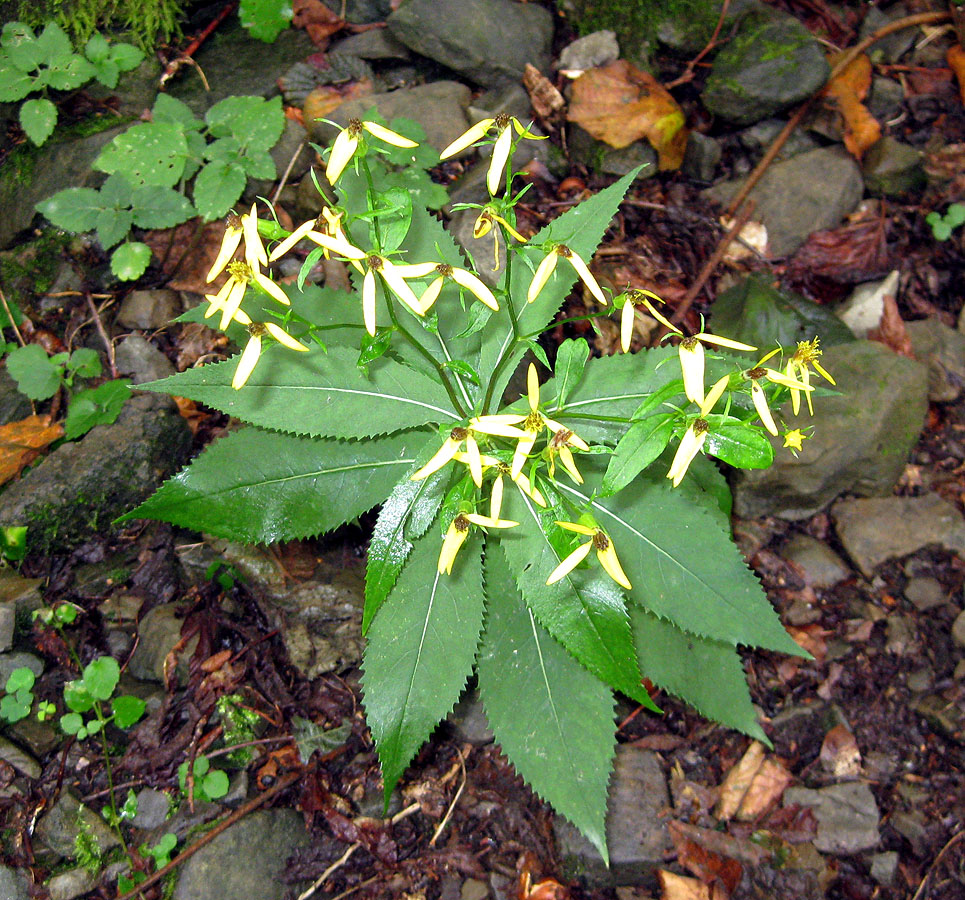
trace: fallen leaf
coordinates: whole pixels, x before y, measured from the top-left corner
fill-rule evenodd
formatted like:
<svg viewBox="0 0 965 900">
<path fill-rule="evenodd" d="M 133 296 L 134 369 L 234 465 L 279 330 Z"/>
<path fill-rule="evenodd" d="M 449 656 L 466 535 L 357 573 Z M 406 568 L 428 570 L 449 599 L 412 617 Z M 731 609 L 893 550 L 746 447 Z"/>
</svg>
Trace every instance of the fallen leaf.
<svg viewBox="0 0 965 900">
<path fill-rule="evenodd" d="M 34 460 L 44 448 L 63 435 L 63 426 L 58 423 L 51 423 L 50 417 L 45 415 L 33 415 L 25 419 L 0 426 L 0 485 L 19 475 L 24 467 Z"/>
<path fill-rule="evenodd" d="M 881 127 L 861 101 L 867 96 L 871 83 L 872 69 L 869 57 L 863 53 L 852 61 L 845 69 L 829 82 L 826 88 L 826 96 L 836 105 L 844 120 L 844 143 L 849 152 L 860 160 L 866 150 L 881 137 Z M 833 67 L 842 54 L 833 54 L 828 59 L 829 64 Z"/>
<path fill-rule="evenodd" d="M 788 630 L 793 640 L 803 649 L 810 653 L 819 662 L 823 662 L 827 652 L 827 643 L 825 639 L 830 633 L 817 624 L 812 624 L 799 627 L 789 627 Z"/>
<path fill-rule="evenodd" d="M 595 138 L 617 148 L 623 148 L 642 138 L 646 138 L 658 153 L 659 170 L 674 170 L 681 165 L 687 140 L 684 114 L 674 98 L 648 73 L 638 69 L 626 60 L 618 60 L 605 66 L 588 70 L 573 82 L 572 95 L 567 119 L 583 128 Z"/>
<path fill-rule="evenodd" d="M 199 219 L 192 219 L 172 229 L 147 231 L 142 240 L 150 247 L 155 258 L 161 261 L 161 268 L 165 275 L 173 276 L 166 286 L 173 290 L 181 290 L 202 294 L 215 290 L 218 283 L 208 284 L 205 280 L 207 273 L 217 257 L 224 235 L 226 224 L 224 220 L 214 221 L 203 226 L 199 239 L 195 242 L 195 236 L 199 226 Z"/>
<path fill-rule="evenodd" d="M 303 103 L 302 112 L 304 121 L 310 123 L 320 119 L 329 117 L 332 111 L 337 107 L 348 100 L 360 98 L 370 95 L 374 92 L 374 86 L 371 79 L 366 78 L 359 81 L 353 81 L 338 85 L 321 85 L 313 89 L 308 95 Z"/>
<path fill-rule="evenodd" d="M 538 118 L 543 122 L 552 123 L 559 120 L 561 111 L 565 108 L 564 98 L 556 87 L 535 67 L 527 63 L 524 70 L 523 79 L 523 85 L 529 94 L 533 110 Z"/>
<path fill-rule="evenodd" d="M 292 7 L 292 26 L 299 28 L 303 28 L 316 46 L 324 48 L 327 44 L 330 37 L 345 27 L 346 22 L 319 0 L 294 0 Z"/>
<path fill-rule="evenodd" d="M 757 741 L 753 741 L 740 761 L 728 772 L 721 787 L 721 795 L 715 813 L 719 819 L 728 820 L 734 817 L 757 772 L 763 763 L 766 751 L 763 745 Z"/>
<path fill-rule="evenodd" d="M 720 882 L 729 893 L 734 891 L 741 878 L 743 871 L 741 864 L 735 859 L 718 853 L 703 846 L 678 829 L 670 828 L 670 835 L 677 854 L 677 862 L 707 885 Z"/>
<path fill-rule="evenodd" d="M 708 851 L 737 860 L 744 868 L 757 868 L 772 855 L 769 851 L 748 838 L 738 837 L 728 833 L 696 826 L 676 820 L 671 820 L 667 826 L 670 833 L 679 832 Z"/>
<path fill-rule="evenodd" d="M 708 885 L 696 879 L 677 875 L 665 870 L 658 870 L 658 877 L 662 891 L 661 900 L 726 900 L 728 895 L 724 889 L 718 885 Z"/>
<path fill-rule="evenodd" d="M 749 786 L 741 801 L 735 817 L 738 821 L 756 821 L 777 803 L 792 780 L 791 774 L 776 759 L 765 759 L 753 777 Z"/>
<path fill-rule="evenodd" d="M 879 326 L 868 333 L 868 339 L 879 342 L 890 348 L 898 355 L 913 359 L 915 358 L 910 339 L 899 311 L 894 296 L 889 293 L 883 296 L 883 309 Z"/>
<path fill-rule="evenodd" d="M 838 724 L 828 731 L 822 743 L 820 754 L 820 759 L 825 768 L 836 777 L 851 777 L 856 776 L 860 773 L 861 765 L 861 755 L 854 735 L 844 724 Z"/>
<path fill-rule="evenodd" d="M 965 104 L 965 51 L 960 44 L 954 44 L 947 50 L 946 59 L 950 67 L 954 73 L 958 82 L 962 103 Z"/>
</svg>

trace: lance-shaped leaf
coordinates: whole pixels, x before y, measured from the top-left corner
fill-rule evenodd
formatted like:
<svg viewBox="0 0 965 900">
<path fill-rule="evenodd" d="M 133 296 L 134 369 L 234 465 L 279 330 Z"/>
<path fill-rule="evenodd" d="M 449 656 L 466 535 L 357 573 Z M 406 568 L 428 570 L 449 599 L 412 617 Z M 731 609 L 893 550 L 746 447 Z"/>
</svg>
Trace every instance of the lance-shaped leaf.
<svg viewBox="0 0 965 900">
<path fill-rule="evenodd" d="M 664 450 L 672 435 L 675 415 L 671 413 L 655 413 L 638 423 L 633 424 L 619 441 L 611 458 L 603 480 L 602 491 L 604 495 L 610 495 L 620 490 L 632 481 L 641 471 L 652 463 Z"/>
<path fill-rule="evenodd" d="M 520 523 L 520 527 L 504 530 L 499 538 L 524 599 L 544 627 L 591 672 L 606 683 L 645 704 L 652 705 L 648 695 L 641 685 L 622 591 L 604 572 L 593 556 L 589 569 L 578 568 L 550 586 L 544 583 L 566 554 L 562 549 L 573 536 L 558 527 L 554 521 L 564 515 L 561 509 L 542 510 L 520 491 L 512 490 L 505 494 L 502 516 Z"/>
<path fill-rule="evenodd" d="M 167 482 L 150 498 L 118 521 L 140 518 L 158 519 L 232 540 L 267 543 L 313 536 L 349 521 L 381 502 L 404 473 L 410 470 L 427 436 L 423 433 L 398 435 L 355 442 L 300 437 L 245 427 L 212 444 L 199 458 Z"/>
<path fill-rule="evenodd" d="M 703 715 L 755 738 L 770 746 L 770 742 L 762 730 L 750 697 L 741 661 L 734 647 L 686 632 L 634 604 L 629 609 L 634 638 L 642 670 L 649 679 L 662 688 L 685 701 Z"/>
<path fill-rule="evenodd" d="M 547 225 L 519 250 L 519 256 L 513 265 L 509 292 L 516 306 L 519 334 L 532 335 L 543 330 L 556 314 L 578 277 L 572 265 L 562 260 L 558 263 L 552 276 L 532 303 L 526 303 L 527 292 L 535 270 L 546 254 L 538 246 L 563 243 L 574 253 L 588 263 L 599 245 L 609 224 L 640 168 L 638 167 L 614 184 L 567 211 Z M 486 331 L 481 350 L 479 372 L 490 372 L 512 345 L 514 334 L 508 323 L 503 328 L 495 327 L 495 319 Z M 512 352 L 512 363 L 503 368 L 493 396 L 500 397 L 518 361 L 526 350 L 525 346 L 517 346 Z M 528 258 L 530 265 L 526 264 L 521 257 Z"/>
<path fill-rule="evenodd" d="M 405 568 L 368 631 L 362 678 L 366 715 L 382 767 L 386 803 L 398 779 L 442 717 L 452 709 L 471 672 L 483 620 L 484 606 L 481 564 L 481 541 L 473 536 L 460 552 L 451 576 L 438 573 L 437 565 L 441 544 L 434 533 L 417 540 Z"/>
<path fill-rule="evenodd" d="M 362 632 L 366 633 L 373 618 L 391 590 L 412 548 L 412 541 L 424 535 L 435 517 L 442 502 L 445 487 L 451 475 L 449 468 L 444 468 L 423 479 L 414 482 L 406 475 L 395 487 L 380 511 L 368 549 Z M 438 440 L 434 435 L 420 454 L 413 471 L 426 462 L 438 446 Z"/>
<path fill-rule="evenodd" d="M 685 631 L 733 645 L 743 644 L 802 656 L 802 651 L 784 629 L 755 577 L 746 565 L 718 513 L 711 513 L 693 502 L 694 494 L 684 495 L 672 489 L 662 473 L 644 472 L 614 497 L 591 499 L 599 484 L 599 472 L 589 461 L 581 467 L 587 483 L 575 488 L 560 482 L 559 489 L 573 501 L 587 507 L 601 527 L 611 536 L 626 573 L 634 587 L 633 597 L 651 612 L 668 619 Z"/>
<path fill-rule="evenodd" d="M 356 366 L 358 352 L 341 347 L 297 353 L 276 344 L 266 349 L 242 391 L 230 387 L 238 363 L 235 359 L 194 369 L 138 387 L 181 396 L 206 404 L 255 425 L 298 434 L 343 438 L 363 438 L 433 423 L 458 421 L 445 390 L 427 377 L 385 356 L 371 364 L 367 378 Z"/>
<path fill-rule="evenodd" d="M 570 820 L 599 850 L 604 860 L 608 860 L 605 831 L 608 782 L 612 766 L 614 738 L 613 699 L 610 689 L 584 669 L 537 621 L 514 586 L 510 565 L 502 549 L 489 542 L 485 567 L 487 618 L 478 656 L 478 689 L 497 742 L 523 778 L 560 813 Z"/>
</svg>

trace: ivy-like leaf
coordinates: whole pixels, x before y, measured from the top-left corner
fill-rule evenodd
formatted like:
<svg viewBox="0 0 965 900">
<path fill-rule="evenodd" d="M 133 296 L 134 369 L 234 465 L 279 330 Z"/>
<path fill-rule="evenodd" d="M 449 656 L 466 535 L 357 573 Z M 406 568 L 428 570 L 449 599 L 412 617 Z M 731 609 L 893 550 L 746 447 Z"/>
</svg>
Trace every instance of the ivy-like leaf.
<svg viewBox="0 0 965 900">
<path fill-rule="evenodd" d="M 296 715 L 292 717 L 292 724 L 294 737 L 300 760 L 306 765 L 316 749 L 323 755 L 332 751 L 343 745 L 350 738 L 352 731 L 349 723 L 326 729 L 312 721 Z"/>
<path fill-rule="evenodd" d="M 243 26 L 247 29 L 251 37 L 267 43 L 272 43 L 282 31 L 290 26 L 292 15 L 292 6 L 290 0 L 242 0 L 239 9 L 239 17 Z"/>
<path fill-rule="evenodd" d="M 35 205 L 36 209 L 57 227 L 69 232 L 78 233 L 92 230 L 96 227 L 98 213 L 103 209 L 104 204 L 99 192 L 90 188 L 68 188 Z"/>
<path fill-rule="evenodd" d="M 435 535 L 419 538 L 395 586 L 369 628 L 363 663 L 362 685 L 367 719 L 382 766 L 386 802 L 408 763 L 443 716 L 452 709 L 471 672 L 483 621 L 484 605 L 481 563 L 481 542 L 473 537 L 461 551 L 452 575 L 440 574 L 436 569 L 441 545 Z"/>
<path fill-rule="evenodd" d="M 415 452 L 425 443 L 425 434 L 410 434 L 353 442 L 299 437 L 244 427 L 209 446 L 191 465 L 163 484 L 153 496 L 117 521 L 139 518 L 157 519 L 234 540 L 253 543 L 306 538 L 334 528 L 353 519 L 382 501 L 415 461 Z"/>
<path fill-rule="evenodd" d="M 613 699 L 610 689 L 579 665 L 543 628 L 523 602 L 511 576 L 511 563 L 492 540 L 487 547 L 485 566 L 487 618 L 478 656 L 478 689 L 496 739 L 521 776 L 554 808 L 569 819 L 608 860 L 605 830 L 609 776 L 612 768 L 614 740 Z M 521 698 L 525 698 L 525 713 L 520 713 Z"/>
<path fill-rule="evenodd" d="M 725 643 L 756 646 L 801 656 L 802 651 L 784 629 L 756 579 L 743 560 L 721 518 L 696 505 L 691 498 L 672 489 L 662 473 L 645 472 L 612 498 L 592 499 L 599 482 L 599 473 L 588 456 L 580 465 L 587 482 L 577 488 L 561 482 L 557 487 L 573 501 L 586 507 L 612 539 L 624 569 L 634 587 L 633 597 L 651 612 L 668 619 L 681 629 Z"/>
<path fill-rule="evenodd" d="M 15 348 L 6 357 L 7 372 L 17 381 L 18 389 L 31 400 L 45 400 L 54 395 L 60 388 L 62 381 L 62 368 L 52 362 L 42 347 L 37 344 L 27 344 L 26 346 Z"/>
<path fill-rule="evenodd" d="M 132 203 L 134 224 L 144 229 L 164 229 L 183 223 L 196 214 L 194 207 L 185 196 L 173 188 L 150 185 L 144 185 L 134 189 Z"/>
<path fill-rule="evenodd" d="M 143 390 L 166 392 L 201 402 L 253 424 L 299 434 L 345 438 L 361 438 L 434 423 L 459 421 L 443 388 L 419 373 L 386 357 L 372 362 L 368 378 L 356 368 L 356 352 L 339 346 L 297 354 L 279 345 L 267 348 L 244 389 L 235 391 L 230 384 L 238 362 L 234 360 L 189 370 L 165 379 L 138 386 Z"/>
<path fill-rule="evenodd" d="M 56 106 L 49 100 L 44 98 L 38 98 L 24 101 L 19 112 L 20 123 L 28 137 L 34 145 L 40 146 L 49 138 L 55 127 L 58 115 Z"/>
<path fill-rule="evenodd" d="M 130 393 L 130 379 L 117 379 L 103 384 L 95 388 L 78 392 L 71 398 L 64 426 L 64 437 L 68 440 L 75 440 L 97 425 L 114 423 Z"/>
<path fill-rule="evenodd" d="M 741 660 L 733 646 L 701 637 L 682 630 L 634 604 L 630 611 L 633 634 L 642 670 L 646 677 L 662 688 L 682 699 L 703 715 L 729 727 L 734 728 L 770 746 L 770 742 L 761 727 L 750 697 Z"/>
</svg>

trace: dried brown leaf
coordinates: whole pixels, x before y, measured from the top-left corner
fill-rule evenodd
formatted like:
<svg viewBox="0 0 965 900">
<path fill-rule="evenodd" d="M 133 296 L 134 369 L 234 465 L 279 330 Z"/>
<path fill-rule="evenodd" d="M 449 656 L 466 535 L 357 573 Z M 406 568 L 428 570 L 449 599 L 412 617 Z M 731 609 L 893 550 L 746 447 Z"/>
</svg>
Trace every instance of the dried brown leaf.
<svg viewBox="0 0 965 900">
<path fill-rule="evenodd" d="M 965 51 L 960 44 L 954 44 L 947 50 L 946 59 L 950 67 L 954 73 L 958 82 L 961 99 L 963 104 L 965 104 Z"/>
<path fill-rule="evenodd" d="M 740 821 L 755 821 L 777 803 L 792 780 L 790 772 L 774 758 L 765 759 L 756 773 L 740 803 L 735 818 Z"/>
<path fill-rule="evenodd" d="M 660 900 L 726 900 L 728 895 L 723 888 L 718 885 L 708 885 L 696 879 L 680 876 L 665 870 L 658 870 L 658 877 L 662 891 Z"/>
<path fill-rule="evenodd" d="M 299 28 L 303 28 L 316 46 L 323 48 L 327 45 L 330 37 L 345 27 L 345 21 L 329 8 L 320 0 L 294 0 L 292 7 L 292 26 Z"/>
<path fill-rule="evenodd" d="M 911 359 L 915 358 L 910 339 L 899 311 L 894 296 L 886 293 L 883 298 L 883 307 L 882 316 L 878 327 L 869 332 L 868 338 L 886 345 L 897 354 Z"/>
<path fill-rule="evenodd" d="M 708 849 L 678 829 L 670 828 L 670 835 L 677 853 L 677 862 L 708 886 L 718 882 L 722 884 L 730 894 L 734 891 L 742 876 L 742 866 L 736 859 Z"/>
<path fill-rule="evenodd" d="M 19 475 L 24 467 L 34 460 L 44 448 L 63 435 L 63 429 L 60 423 L 52 423 L 48 415 L 33 415 L 25 419 L 0 426 L 0 485 Z"/>
<path fill-rule="evenodd" d="M 836 105 L 844 120 L 844 143 L 849 152 L 860 160 L 866 150 L 881 137 L 881 127 L 861 101 L 866 97 L 871 84 L 872 69 L 869 57 L 863 53 L 857 57 L 827 85 L 826 96 Z M 836 54 L 829 57 L 829 64 L 833 67 L 842 54 Z"/>
<path fill-rule="evenodd" d="M 721 787 L 721 795 L 715 813 L 719 819 L 728 820 L 734 817 L 757 772 L 763 763 L 766 751 L 763 745 L 757 741 L 753 741 L 740 761 L 728 772 Z"/>
<path fill-rule="evenodd" d="M 542 122 L 553 123 L 560 120 L 562 111 L 565 107 L 565 100 L 557 88 L 531 64 L 527 63 L 524 70 L 523 79 L 523 85 L 529 94 L 534 113 Z"/>
<path fill-rule="evenodd" d="M 861 763 L 861 755 L 854 735 L 844 724 L 837 724 L 826 734 L 820 750 L 820 759 L 825 768 L 836 777 L 851 777 L 856 776 L 860 773 Z"/>
<path fill-rule="evenodd" d="M 659 170 L 674 170 L 681 165 L 687 138 L 684 114 L 674 98 L 648 73 L 638 69 L 625 60 L 618 60 L 603 67 L 588 70 L 574 81 L 567 119 L 579 125 L 594 137 L 616 148 L 626 147 L 638 139 L 646 138 L 658 153 Z"/>
</svg>

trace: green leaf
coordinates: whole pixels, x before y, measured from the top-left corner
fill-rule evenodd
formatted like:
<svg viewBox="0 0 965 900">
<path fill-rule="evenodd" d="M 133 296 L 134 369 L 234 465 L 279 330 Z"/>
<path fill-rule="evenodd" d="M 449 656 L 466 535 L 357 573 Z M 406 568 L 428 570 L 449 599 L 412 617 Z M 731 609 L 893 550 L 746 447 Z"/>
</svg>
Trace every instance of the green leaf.
<svg viewBox="0 0 965 900">
<path fill-rule="evenodd" d="M 146 184 L 173 187 L 180 179 L 184 171 L 187 147 L 183 130 L 178 124 L 163 122 L 154 122 L 135 125 L 112 140 L 101 152 L 94 163 L 94 169 L 109 173 L 122 173 L 134 186 Z"/>
<path fill-rule="evenodd" d="M 267 150 L 253 149 L 248 150 L 240 160 L 242 167 L 249 178 L 266 179 L 274 179 L 277 175 L 277 169 L 273 158 Z"/>
<path fill-rule="evenodd" d="M 194 207 L 184 195 L 172 188 L 150 185 L 143 185 L 134 189 L 132 203 L 134 224 L 144 229 L 164 229 L 183 223 L 196 214 Z"/>
<path fill-rule="evenodd" d="M 375 216 L 380 226 L 383 252 L 388 253 L 393 251 L 400 247 L 409 230 L 411 221 L 413 202 L 409 194 L 403 187 L 391 187 L 381 192 L 375 211 Z"/>
<path fill-rule="evenodd" d="M 292 717 L 292 728 L 300 760 L 303 764 L 307 765 L 314 751 L 318 750 L 320 754 L 324 755 L 344 745 L 351 735 L 352 731 L 350 722 L 336 727 L 326 729 L 298 715 Z"/>
<path fill-rule="evenodd" d="M 164 92 L 157 94 L 152 110 L 152 118 L 155 123 L 180 126 L 182 130 L 197 131 L 204 127 L 202 122 L 195 115 L 188 105 Z"/>
<path fill-rule="evenodd" d="M 5 65 L 0 60 L 0 102 L 14 102 L 20 100 L 36 89 L 41 87 L 35 78 L 12 65 Z"/>
<path fill-rule="evenodd" d="M 96 31 L 89 39 L 84 48 L 85 55 L 89 61 L 96 64 L 107 60 L 110 55 L 110 45 L 104 36 Z"/>
<path fill-rule="evenodd" d="M 110 424 L 115 421 L 130 394 L 130 379 L 119 379 L 104 383 L 96 388 L 78 392 L 71 398 L 64 426 L 64 436 L 68 441 L 75 440 L 96 426 Z"/>
<path fill-rule="evenodd" d="M 24 559 L 27 551 L 26 540 L 27 526 L 0 526 L 0 553 L 7 561 L 18 562 Z"/>
<path fill-rule="evenodd" d="M 578 661 L 601 680 L 642 703 L 649 703 L 649 697 L 640 682 L 622 589 L 606 575 L 593 554 L 588 568 L 578 568 L 552 585 L 546 585 L 547 578 L 570 551 L 573 535 L 555 525 L 555 520 L 569 518 L 562 508 L 542 510 L 516 488 L 508 488 L 503 503 L 502 517 L 519 522 L 521 526 L 502 531 L 498 538 L 508 559 L 518 587 L 526 603 L 542 624 Z M 587 539 L 579 535 L 580 543 Z"/>
<path fill-rule="evenodd" d="M 49 100 L 43 98 L 28 100 L 22 104 L 19 114 L 20 123 L 27 136 L 35 146 L 40 146 L 50 137 L 56 124 L 58 115 L 56 106 Z"/>
<path fill-rule="evenodd" d="M 197 175 L 194 187 L 194 201 L 199 212 L 205 221 L 212 221 L 225 215 L 242 194 L 247 180 L 243 168 L 237 163 L 215 160 L 205 165 Z"/>
<path fill-rule="evenodd" d="M 63 694 L 66 705 L 72 710 L 79 713 L 87 712 L 94 706 L 95 699 L 90 693 L 81 679 L 67 682 L 64 686 Z"/>
<path fill-rule="evenodd" d="M 292 8 L 290 0 L 241 0 L 239 11 L 239 17 L 243 27 L 247 29 L 252 38 L 269 43 L 273 42 L 280 32 L 288 28 L 292 17 Z"/>
<path fill-rule="evenodd" d="M 0 43 L 6 55 L 14 66 L 24 72 L 29 72 L 41 65 L 44 60 L 45 52 L 42 46 L 38 42 L 33 30 L 27 25 L 21 22 L 12 21 L 5 24 L 0 39 Z"/>
<path fill-rule="evenodd" d="M 111 270 L 115 276 L 122 280 L 135 280 L 143 274 L 151 260 L 151 250 L 149 246 L 141 242 L 129 242 L 123 244 L 114 251 L 111 257 Z"/>
<path fill-rule="evenodd" d="M 362 633 L 366 633 L 375 615 L 394 585 L 412 549 L 412 541 L 421 537 L 429 528 L 439 509 L 450 474 L 446 467 L 420 481 L 410 481 L 408 472 L 395 487 L 383 505 L 374 528 L 368 551 Z M 434 434 L 419 454 L 413 471 L 425 464 L 438 448 L 439 443 Z"/>
<path fill-rule="evenodd" d="M 122 72 L 130 71 L 136 68 L 142 61 L 145 57 L 144 53 L 137 47 L 133 45 L 125 43 L 118 43 L 111 46 L 110 53 L 110 58 L 114 65 Z"/>
<path fill-rule="evenodd" d="M 116 88 L 119 78 L 120 71 L 110 58 L 101 62 L 93 64 L 95 71 L 94 76 L 98 82 L 111 89 Z"/>
<path fill-rule="evenodd" d="M 99 355 L 96 350 L 89 348 L 79 348 L 71 353 L 67 363 L 67 371 L 72 375 L 88 378 L 99 376 L 102 371 L 102 367 Z"/>
<path fill-rule="evenodd" d="M 45 59 L 49 61 L 70 56 L 73 52 L 70 39 L 64 30 L 55 22 L 48 22 L 37 38 L 36 45 L 43 53 Z"/>
<path fill-rule="evenodd" d="M 565 339 L 558 349 L 554 372 L 557 403 L 561 405 L 565 403 L 568 396 L 582 378 L 589 355 L 589 344 L 584 340 Z"/>
<path fill-rule="evenodd" d="M 104 249 L 108 249 L 123 240 L 128 234 L 133 223 L 133 214 L 130 209 L 104 209 L 98 212 L 95 227 L 98 241 Z"/>
<path fill-rule="evenodd" d="M 155 382 L 139 385 L 139 389 L 170 393 L 206 404 L 252 424 L 294 433 L 343 438 L 362 438 L 432 423 L 459 421 L 443 388 L 427 377 L 385 356 L 373 363 L 367 378 L 356 366 L 356 352 L 346 348 L 314 349 L 306 353 L 296 353 L 277 345 L 266 349 L 244 389 L 234 390 L 230 384 L 238 362 L 233 360 L 197 368 Z"/>
<path fill-rule="evenodd" d="M 35 683 L 35 674 L 27 667 L 18 667 L 12 671 L 8 677 L 5 687 L 6 693 L 14 693 L 20 690 L 31 690 Z"/>
<path fill-rule="evenodd" d="M 689 633 L 635 605 L 629 612 L 642 672 L 655 684 L 685 701 L 703 715 L 755 738 L 770 746 L 770 742 L 761 727 L 750 697 L 740 657 L 732 646 Z"/>
<path fill-rule="evenodd" d="M 78 54 L 68 53 L 50 61 L 49 68 L 46 73 L 46 81 L 49 86 L 57 90 L 74 90 L 95 76 L 96 69 L 85 59 Z"/>
<path fill-rule="evenodd" d="M 205 116 L 212 137 L 221 138 L 231 135 L 243 149 L 268 150 L 278 141 L 285 127 L 285 120 L 280 96 L 269 100 L 253 96 L 233 96 L 221 101 L 209 109 Z"/>
<path fill-rule="evenodd" d="M 484 602 L 482 589 L 481 542 L 472 536 L 460 552 L 451 576 L 436 571 L 441 544 L 434 533 L 417 541 L 401 576 L 369 628 L 363 663 L 362 682 L 366 715 L 382 767 L 386 803 L 400 776 L 441 718 L 452 709 L 471 672 L 483 620 Z"/>
<path fill-rule="evenodd" d="M 706 452 L 733 466 L 740 468 L 767 468 L 773 463 L 774 455 L 773 446 L 761 429 L 740 424 L 724 424 L 712 428 L 708 433 L 705 443 Z"/>
<path fill-rule="evenodd" d="M 17 381 L 19 391 L 32 400 L 44 400 L 53 396 L 60 388 L 62 381 L 62 369 L 51 361 L 42 347 L 36 344 L 30 344 L 12 350 L 6 357 L 7 372 Z"/>
<path fill-rule="evenodd" d="M 98 214 L 104 209 L 104 203 L 98 191 L 88 188 L 70 188 L 58 192 L 51 197 L 37 204 L 36 209 L 57 227 L 75 233 L 84 232 L 95 229 Z"/>
<path fill-rule="evenodd" d="M 523 778 L 560 813 L 568 818 L 608 860 L 605 827 L 609 778 L 612 767 L 614 740 L 613 698 L 609 689 L 583 668 L 541 627 L 521 598 L 510 576 L 511 566 L 504 553 L 490 542 L 486 555 L 485 570 L 487 618 L 478 656 L 478 689 L 497 742 Z"/>
<path fill-rule="evenodd" d="M 624 487 L 663 452 L 672 435 L 675 418 L 675 413 L 655 413 L 641 422 L 632 425 L 618 443 L 608 465 L 602 484 L 602 492 L 604 496 L 612 495 Z"/>
<path fill-rule="evenodd" d="M 68 713 L 62 716 L 60 720 L 60 726 L 63 732 L 70 735 L 77 735 L 83 727 L 83 719 L 81 715 L 76 713 Z"/>
<path fill-rule="evenodd" d="M 109 656 L 103 656 L 94 660 L 85 667 L 83 674 L 83 684 L 87 691 L 97 700 L 108 700 L 116 687 L 120 676 L 120 669 L 116 660 Z"/>
<path fill-rule="evenodd" d="M 117 521 L 139 518 L 159 519 L 232 540 L 266 543 L 310 537 L 354 519 L 383 500 L 415 461 L 415 454 L 425 442 L 425 434 L 407 434 L 358 442 L 305 438 L 245 427 L 210 445 L 191 465 L 168 481 L 150 498 Z"/>
<path fill-rule="evenodd" d="M 223 797 L 227 794 L 229 787 L 229 779 L 226 772 L 222 770 L 216 769 L 207 773 L 203 780 L 203 790 L 209 799 L 214 800 Z"/>
<path fill-rule="evenodd" d="M 580 464 L 587 483 L 579 488 L 560 483 L 557 487 L 573 501 L 586 506 L 610 537 L 633 588 L 633 598 L 654 613 L 695 634 L 733 645 L 756 646 L 801 656 L 803 652 L 785 631 L 754 575 L 748 568 L 720 518 L 695 504 L 691 497 L 673 490 L 661 473 L 644 472 L 615 496 L 598 500 L 590 499 L 599 479 L 590 457 Z"/>
<path fill-rule="evenodd" d="M 112 710 L 114 717 L 114 723 L 117 727 L 125 729 L 136 723 L 143 715 L 146 709 L 145 701 L 137 697 L 126 695 L 114 698 L 111 703 Z"/>
</svg>

